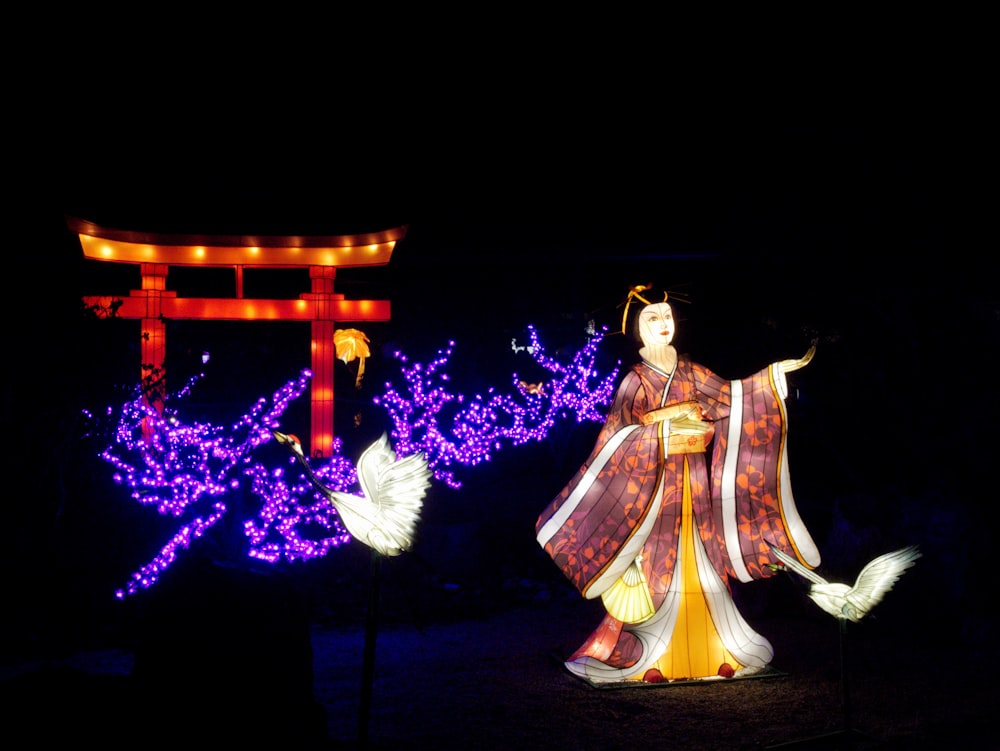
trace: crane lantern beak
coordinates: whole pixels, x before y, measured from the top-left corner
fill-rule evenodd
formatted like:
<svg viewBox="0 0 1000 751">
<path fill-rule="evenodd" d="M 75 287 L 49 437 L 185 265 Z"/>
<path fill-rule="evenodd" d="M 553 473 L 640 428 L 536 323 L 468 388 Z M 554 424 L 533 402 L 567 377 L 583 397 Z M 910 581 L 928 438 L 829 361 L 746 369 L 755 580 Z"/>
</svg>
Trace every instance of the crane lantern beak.
<svg viewBox="0 0 1000 751">
<path fill-rule="evenodd" d="M 271 430 L 272 435 L 282 444 L 299 444 L 301 443 L 295 434 L 286 434 L 275 430 Z"/>
</svg>

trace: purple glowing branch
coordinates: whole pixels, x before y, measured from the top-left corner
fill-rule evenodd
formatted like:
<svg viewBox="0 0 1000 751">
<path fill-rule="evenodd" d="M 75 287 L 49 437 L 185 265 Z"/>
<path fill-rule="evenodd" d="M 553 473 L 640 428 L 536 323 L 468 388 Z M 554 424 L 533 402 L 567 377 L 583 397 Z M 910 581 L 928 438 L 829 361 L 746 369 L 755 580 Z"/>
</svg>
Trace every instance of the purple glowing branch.
<svg viewBox="0 0 1000 751">
<path fill-rule="evenodd" d="M 299 473 L 299 483 L 288 486 L 283 468 L 269 472 L 259 465 L 254 465 L 244 473 L 251 478 L 252 493 L 264 500 L 257 519 L 244 522 L 244 531 L 250 543 L 248 556 L 269 563 L 276 563 L 283 557 L 289 561 L 305 560 L 325 556 L 331 549 L 347 543 L 351 538 L 339 521 L 336 510 L 327 498 L 316 492 L 315 488 Z M 338 455 L 343 442 L 335 438 L 333 446 L 334 455 L 330 461 L 314 471 L 331 488 L 345 492 L 356 483 L 356 472 L 350 462 Z M 317 539 L 301 535 L 300 528 L 318 530 L 321 536 Z M 267 541 L 273 531 L 282 542 Z M 310 498 L 311 502 L 303 502 L 303 498 Z"/>
<path fill-rule="evenodd" d="M 270 428 L 280 426 L 278 419 L 291 402 L 304 392 L 313 374 L 303 370 L 299 378 L 284 385 L 269 400 L 261 399 L 226 432 L 209 424 L 185 424 L 175 410 L 166 408 L 175 398 L 188 394 L 194 379 L 179 393 L 165 399 L 162 414 L 145 400 L 141 389 L 122 407 L 113 442 L 100 456 L 115 468 L 114 480 L 132 489 L 132 497 L 144 505 L 154 505 L 160 514 L 180 517 L 204 497 L 215 497 L 239 489 L 238 468 L 251 480 L 251 485 L 263 502 L 259 523 L 248 521 L 244 528 L 250 542 L 249 557 L 276 563 L 283 555 L 292 561 L 320 556 L 349 539 L 329 502 L 301 502 L 300 497 L 313 498 L 313 488 L 304 483 L 290 489 L 282 480 L 280 469 L 269 484 L 265 468 L 250 461 L 251 451 L 272 438 Z M 115 594 L 120 598 L 151 586 L 176 558 L 178 549 L 188 549 L 192 539 L 203 535 L 226 513 L 226 505 L 217 501 L 208 517 L 198 517 L 183 525 L 157 555 L 133 574 L 127 586 Z M 317 472 L 331 487 L 348 487 L 357 481 L 353 467 L 344 458 L 336 456 Z M 333 532 L 325 539 L 310 539 L 298 533 L 299 526 Z M 272 532 L 284 542 L 280 545 L 267 539 Z M 340 450 L 340 442 L 335 442 L 335 451 Z"/>
<path fill-rule="evenodd" d="M 271 439 L 270 428 L 279 424 L 278 419 L 292 401 L 304 392 L 312 375 L 304 370 L 298 379 L 290 382 L 276 392 L 270 401 L 261 399 L 225 433 L 222 428 L 209 424 L 182 422 L 177 411 L 168 408 L 177 395 L 165 398 L 162 413 L 146 402 L 141 389 L 137 389 L 134 398 L 123 406 L 121 416 L 114 434 L 114 443 L 100 455 L 116 469 L 114 480 L 132 489 L 132 497 L 144 505 L 156 505 L 159 513 L 179 517 L 203 496 L 221 496 L 238 487 L 238 481 L 234 476 L 236 467 L 247 460 L 254 448 Z M 186 395 L 198 375 L 178 395 Z M 132 462 L 119 453 L 122 448 L 126 455 L 132 455 Z"/>
<path fill-rule="evenodd" d="M 569 366 L 565 366 L 547 355 L 534 327 L 528 326 L 530 343 L 527 349 L 537 363 L 554 375 L 552 379 L 534 389 L 539 395 L 548 397 L 549 402 L 547 419 L 549 428 L 553 424 L 555 415 L 565 416 L 573 414 L 578 422 L 588 421 L 603 422 L 607 416 L 604 410 L 611 401 L 619 372 L 617 367 L 600 379 L 595 365 L 597 349 L 607 328 L 592 336 L 584 348 L 576 352 Z M 515 377 L 515 381 L 520 391 L 527 396 L 529 386 Z"/>
<path fill-rule="evenodd" d="M 115 468 L 114 481 L 129 487 L 133 499 L 175 519 L 187 515 L 198 502 L 241 490 L 240 476 L 249 479 L 249 492 L 262 501 L 256 516 L 243 522 L 249 557 L 268 563 L 304 561 L 323 556 L 351 539 L 331 502 L 313 487 L 291 456 L 288 460 L 297 473 L 289 475 L 283 468 L 269 469 L 252 460 L 252 452 L 270 439 L 289 403 L 304 393 L 313 374 L 304 369 L 298 378 L 288 382 L 268 399 L 260 399 L 227 430 L 210 424 L 184 422 L 172 404 L 190 392 L 199 375 L 173 396 L 160 394 L 162 410 L 149 405 L 138 388 L 133 399 L 125 403 L 113 432 L 113 442 L 100 456 Z M 436 477 L 454 488 L 461 487 L 451 468 L 487 462 L 503 446 L 543 440 L 557 419 L 573 415 L 578 420 L 604 420 L 600 408 L 611 401 L 617 369 L 598 381 L 594 361 L 601 335 L 594 335 L 567 367 L 546 355 L 533 327 L 529 327 L 531 344 L 524 348 L 552 377 L 542 384 L 527 384 L 513 376 L 514 393 L 465 396 L 451 392 L 446 368 L 454 342 L 431 363 L 407 365 L 406 357 L 397 352 L 409 399 L 386 383 L 386 393 L 373 401 L 387 409 L 393 420 L 396 451 L 402 457 L 422 450 Z M 153 559 L 139 568 L 116 594 L 120 599 L 153 585 L 183 549 L 210 530 L 228 511 L 224 502 L 215 499 L 208 514 L 197 516 L 183 524 Z M 331 458 L 312 470 L 329 489 L 350 493 L 358 486 L 355 466 L 341 455 L 342 440 L 334 439 Z"/>
<path fill-rule="evenodd" d="M 397 451 L 401 456 L 423 451 L 436 478 L 454 488 L 461 486 L 452 469 L 455 465 L 473 466 L 485 461 L 504 446 L 543 440 L 557 419 L 572 414 L 579 421 L 605 419 L 599 408 L 611 402 L 617 368 L 592 386 L 598 375 L 594 365 L 597 347 L 603 335 L 594 335 L 567 367 L 546 355 L 534 327 L 529 327 L 531 346 L 527 348 L 534 360 L 553 376 L 546 383 L 529 385 L 513 376 L 515 394 L 498 394 L 491 387 L 485 396 L 478 394 L 470 398 L 449 392 L 449 378 L 444 369 L 452 354 L 453 342 L 426 366 L 420 363 L 408 365 L 407 357 L 399 351 L 394 356 L 405 365 L 401 368 L 407 395 L 387 383 L 384 394 L 373 401 L 388 411 L 394 426 L 392 433 Z"/>
<path fill-rule="evenodd" d="M 212 506 L 215 511 L 206 518 L 198 517 L 180 529 L 150 562 L 140 567 L 138 571 L 134 572 L 125 588 L 117 590 L 115 595 L 119 600 L 156 584 L 160 576 L 176 559 L 178 548 L 188 549 L 193 539 L 202 537 L 206 531 L 222 518 L 226 511 L 226 506 L 220 501 Z"/>
</svg>

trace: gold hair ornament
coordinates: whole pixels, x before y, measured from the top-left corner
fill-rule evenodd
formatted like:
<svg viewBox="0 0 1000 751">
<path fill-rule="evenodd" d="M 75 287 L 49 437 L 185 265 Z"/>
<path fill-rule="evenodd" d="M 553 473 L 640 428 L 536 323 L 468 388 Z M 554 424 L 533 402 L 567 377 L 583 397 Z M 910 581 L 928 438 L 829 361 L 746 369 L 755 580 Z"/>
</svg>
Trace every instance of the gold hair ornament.
<svg viewBox="0 0 1000 751">
<path fill-rule="evenodd" d="M 651 304 L 641 293 L 646 291 L 652 289 L 652 285 L 635 285 L 630 288 L 626 302 L 622 318 L 622 334 L 626 334 L 627 323 L 627 319 L 629 308 L 634 298 L 647 305 Z M 665 291 L 662 302 L 666 302 L 669 297 L 669 293 Z"/>
</svg>

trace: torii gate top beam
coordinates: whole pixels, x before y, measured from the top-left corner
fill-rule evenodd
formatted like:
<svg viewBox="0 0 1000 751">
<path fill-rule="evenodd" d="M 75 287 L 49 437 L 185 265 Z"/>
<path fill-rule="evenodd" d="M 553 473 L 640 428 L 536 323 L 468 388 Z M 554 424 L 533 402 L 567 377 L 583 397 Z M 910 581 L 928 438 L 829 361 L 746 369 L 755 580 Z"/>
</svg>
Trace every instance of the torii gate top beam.
<svg viewBox="0 0 1000 751">
<path fill-rule="evenodd" d="M 160 234 L 105 228 L 88 221 L 66 216 L 67 226 L 78 234 L 85 257 L 94 260 L 130 263 L 158 263 L 173 266 L 226 266 L 286 268 L 307 267 L 354 267 L 387 265 L 396 242 L 406 237 L 407 225 L 372 233 L 325 236 L 243 236 Z"/>
</svg>

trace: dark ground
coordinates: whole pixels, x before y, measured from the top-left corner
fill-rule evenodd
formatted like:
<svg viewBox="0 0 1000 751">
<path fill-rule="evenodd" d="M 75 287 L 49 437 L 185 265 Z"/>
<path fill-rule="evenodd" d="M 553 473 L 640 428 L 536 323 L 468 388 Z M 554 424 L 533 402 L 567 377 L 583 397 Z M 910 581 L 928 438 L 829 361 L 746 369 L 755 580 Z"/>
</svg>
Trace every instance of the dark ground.
<svg viewBox="0 0 1000 751">
<path fill-rule="evenodd" d="M 848 748 L 921 749 L 988 747 L 995 713 L 995 652 L 972 623 L 952 628 L 907 615 L 918 594 L 905 577 L 865 621 L 847 626 L 842 643 L 839 624 L 805 599 L 797 582 L 780 577 L 736 590 L 746 617 L 775 645 L 774 674 L 767 677 L 626 688 L 595 688 L 568 674 L 560 663 L 598 623 L 600 603 L 583 600 L 560 579 L 511 579 L 489 594 L 415 579 L 413 561 L 385 560 L 376 577 L 359 545 L 350 554 L 353 577 L 309 583 L 279 575 L 237 571 L 202 562 L 159 584 L 157 594 L 134 608 L 128 604 L 88 638 L 49 638 L 49 648 L 11 645 L 0 671 L 4 725 L 10 750 L 97 742 L 101 748 L 145 748 L 168 742 L 203 747 L 354 749 L 539 749 L 581 751 L 627 748 L 680 749 Z M 379 583 L 379 608 L 369 612 L 373 581 Z M 373 668 L 365 670 L 366 645 Z"/>
</svg>

